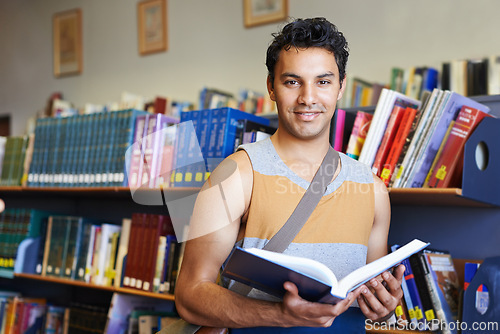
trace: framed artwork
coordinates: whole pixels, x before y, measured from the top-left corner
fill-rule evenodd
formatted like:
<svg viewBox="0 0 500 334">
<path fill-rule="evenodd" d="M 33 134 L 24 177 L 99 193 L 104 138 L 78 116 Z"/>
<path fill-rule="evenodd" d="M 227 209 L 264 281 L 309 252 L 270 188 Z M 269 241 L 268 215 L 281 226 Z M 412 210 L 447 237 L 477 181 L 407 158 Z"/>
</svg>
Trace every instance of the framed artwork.
<svg viewBox="0 0 500 334">
<path fill-rule="evenodd" d="M 244 21 L 245 27 L 251 27 L 255 26 L 269 23 L 282 21 L 286 19 L 288 15 L 288 0 L 244 0 Z"/>
<path fill-rule="evenodd" d="M 82 16 L 80 8 L 54 14 L 53 19 L 53 49 L 54 75 L 57 77 L 79 74 L 82 72 Z"/>
<path fill-rule="evenodd" d="M 167 8 L 166 0 L 146 0 L 138 3 L 138 29 L 139 53 L 142 55 L 153 53 L 167 51 L 167 14 L 166 16 Z"/>
</svg>

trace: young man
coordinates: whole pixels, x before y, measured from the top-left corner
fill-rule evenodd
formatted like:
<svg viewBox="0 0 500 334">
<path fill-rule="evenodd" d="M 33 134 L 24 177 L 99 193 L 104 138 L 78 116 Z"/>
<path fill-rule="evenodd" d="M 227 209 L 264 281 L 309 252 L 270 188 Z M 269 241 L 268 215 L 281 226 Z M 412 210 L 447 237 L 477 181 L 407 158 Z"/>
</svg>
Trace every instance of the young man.
<svg viewBox="0 0 500 334">
<path fill-rule="evenodd" d="M 333 24 L 322 18 L 303 20 L 299 19 L 285 26 L 268 48 L 266 64 L 268 68 L 267 86 L 271 99 L 277 103 L 279 128 L 270 139 L 245 146 L 222 162 L 203 187 L 196 203 L 190 227 L 214 232 L 199 236 L 187 242 L 182 267 L 176 288 L 176 306 L 181 316 L 190 323 L 216 327 L 230 327 L 234 333 L 271 332 L 310 333 L 315 331 L 329 333 L 364 333 L 364 317 L 374 320 L 384 318 L 392 312 L 402 295 L 400 286 L 404 268 L 398 266 L 393 275 L 388 272 L 350 293 L 346 299 L 334 306 L 302 300 L 294 283 L 286 282 L 284 286 L 287 292 L 281 301 L 253 289 L 247 298 L 216 284 L 219 271 L 235 244 L 245 247 L 263 247 L 285 222 L 303 195 L 329 148 L 329 131 L 337 100 L 341 99 L 345 86 L 345 70 L 348 54 L 346 40 Z M 341 278 L 353 270 L 386 254 L 390 215 L 390 206 L 387 191 L 383 183 L 366 166 L 340 153 L 340 161 L 328 189 L 313 213 L 285 253 L 313 258 L 326 264 Z M 219 188 L 223 188 L 224 200 L 222 205 L 216 204 L 215 197 L 202 194 L 219 194 Z"/>
</svg>

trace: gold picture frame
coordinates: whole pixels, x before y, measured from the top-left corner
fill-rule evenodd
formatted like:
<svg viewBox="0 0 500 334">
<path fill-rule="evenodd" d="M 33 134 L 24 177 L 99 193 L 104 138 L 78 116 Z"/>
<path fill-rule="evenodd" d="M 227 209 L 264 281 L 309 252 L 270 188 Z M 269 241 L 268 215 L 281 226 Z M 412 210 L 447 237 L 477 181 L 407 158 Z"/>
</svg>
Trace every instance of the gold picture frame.
<svg viewBox="0 0 500 334">
<path fill-rule="evenodd" d="M 80 74 L 82 71 L 82 13 L 80 9 L 75 9 L 67 11 L 60 12 L 53 15 L 53 49 L 54 75 L 57 77 Z"/>
<path fill-rule="evenodd" d="M 244 0 L 244 23 L 245 27 L 252 27 L 256 26 L 275 22 L 284 21 L 288 16 L 288 0 Z"/>
<path fill-rule="evenodd" d="M 167 0 L 146 0 L 138 3 L 138 33 L 139 51 L 140 55 L 145 55 L 153 53 L 167 51 L 168 47 L 167 26 Z"/>
</svg>

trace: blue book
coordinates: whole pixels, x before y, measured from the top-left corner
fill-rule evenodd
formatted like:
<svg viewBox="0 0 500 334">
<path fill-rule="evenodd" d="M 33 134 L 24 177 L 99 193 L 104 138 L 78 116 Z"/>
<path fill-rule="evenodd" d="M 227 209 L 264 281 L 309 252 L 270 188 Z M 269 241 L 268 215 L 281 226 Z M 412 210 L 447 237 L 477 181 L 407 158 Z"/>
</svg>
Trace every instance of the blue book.
<svg viewBox="0 0 500 334">
<path fill-rule="evenodd" d="M 238 247 L 233 249 L 225 266 L 222 275 L 277 297 L 283 297 L 285 291 L 283 287 L 284 282 L 289 281 L 296 285 L 302 298 L 315 302 L 334 304 L 345 298 L 347 294 L 372 278 L 393 267 L 413 254 L 428 246 L 429 244 L 416 239 L 397 250 L 362 267 L 352 272 L 341 280 L 337 280 L 334 273 L 325 265 L 317 261 L 311 259 L 258 249 L 245 249 Z"/>
<path fill-rule="evenodd" d="M 234 152 L 234 144 L 236 137 L 236 133 L 238 125 L 238 120 L 247 119 L 263 125 L 269 125 L 270 121 L 265 118 L 251 114 L 236 109 L 228 108 L 221 108 L 221 112 L 219 115 L 219 124 L 216 143 L 216 149 L 215 158 L 225 158 Z"/>
<path fill-rule="evenodd" d="M 402 261 L 402 263 L 405 267 L 405 271 L 403 280 L 402 281 L 401 287 L 403 291 L 403 297 L 407 308 L 408 314 L 410 318 L 410 322 L 414 325 L 418 325 L 418 320 L 415 313 L 415 309 L 413 303 L 408 286 L 407 282 L 406 280 L 409 263 L 408 263 L 407 259 L 406 259 Z M 391 247 L 391 251 L 393 251 L 397 250 L 400 246 L 398 245 L 394 245 Z M 410 278 L 410 276 L 407 277 Z"/>
</svg>

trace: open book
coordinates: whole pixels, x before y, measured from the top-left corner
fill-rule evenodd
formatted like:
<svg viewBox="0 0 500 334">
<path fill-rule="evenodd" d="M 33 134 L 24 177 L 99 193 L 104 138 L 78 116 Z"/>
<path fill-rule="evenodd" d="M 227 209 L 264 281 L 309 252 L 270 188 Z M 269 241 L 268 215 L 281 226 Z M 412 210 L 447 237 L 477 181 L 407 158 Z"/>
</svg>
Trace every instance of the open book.
<svg viewBox="0 0 500 334">
<path fill-rule="evenodd" d="M 237 247 L 233 249 L 221 275 L 278 297 L 282 297 L 285 292 L 283 285 L 285 281 L 290 281 L 297 285 L 301 298 L 311 301 L 334 304 L 346 297 L 348 293 L 367 281 L 398 264 L 405 259 L 425 248 L 430 244 L 416 239 L 391 253 L 352 272 L 339 281 L 335 275 L 326 265 L 311 259 L 283 254 L 254 248 L 244 249 Z"/>
</svg>

